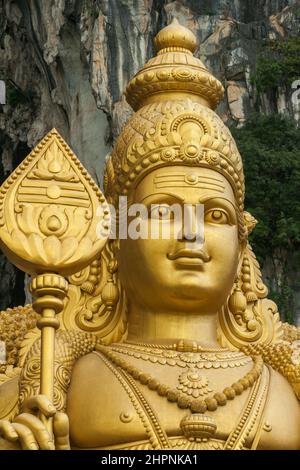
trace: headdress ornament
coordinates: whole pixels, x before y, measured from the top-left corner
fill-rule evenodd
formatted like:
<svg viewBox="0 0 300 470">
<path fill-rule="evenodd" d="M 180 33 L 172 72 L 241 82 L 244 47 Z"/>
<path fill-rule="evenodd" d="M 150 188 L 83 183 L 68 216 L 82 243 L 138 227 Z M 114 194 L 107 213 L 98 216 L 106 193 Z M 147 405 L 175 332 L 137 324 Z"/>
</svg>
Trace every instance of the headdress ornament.
<svg viewBox="0 0 300 470">
<path fill-rule="evenodd" d="M 145 175 L 156 168 L 172 165 L 184 165 L 211 168 L 223 174 L 230 182 L 234 191 L 239 209 L 243 211 L 244 189 L 244 178 L 241 158 L 230 132 L 213 110 L 223 96 L 224 90 L 222 85 L 208 70 L 199 59 L 193 56 L 197 43 L 195 35 L 188 29 L 178 24 L 177 19 L 158 33 L 155 39 L 157 55 L 144 66 L 129 83 L 126 92 L 127 101 L 136 112 L 130 119 L 119 136 L 111 156 L 107 159 L 106 172 L 104 179 L 106 195 L 111 203 L 120 195 L 125 195 L 131 191 Z"/>
</svg>

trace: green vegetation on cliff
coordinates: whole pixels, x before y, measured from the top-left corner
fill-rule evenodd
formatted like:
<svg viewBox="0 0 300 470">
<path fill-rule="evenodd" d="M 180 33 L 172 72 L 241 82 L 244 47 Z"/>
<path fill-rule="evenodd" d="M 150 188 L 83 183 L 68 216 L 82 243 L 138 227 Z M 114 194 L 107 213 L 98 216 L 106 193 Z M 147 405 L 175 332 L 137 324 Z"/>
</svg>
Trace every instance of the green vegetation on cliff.
<svg viewBox="0 0 300 470">
<path fill-rule="evenodd" d="M 251 237 L 251 243 L 260 262 L 267 268 L 267 264 L 271 265 L 273 280 L 269 279 L 270 297 L 277 302 L 281 313 L 286 320 L 293 322 L 294 316 L 294 293 L 300 289 L 299 273 L 300 269 L 300 131 L 293 122 L 279 115 L 266 116 L 262 115 L 253 115 L 241 129 L 233 128 L 232 132 L 243 157 L 246 182 L 246 195 L 245 208 L 259 221 Z"/>
<path fill-rule="evenodd" d="M 268 40 L 265 44 L 261 53 L 258 58 L 256 66 L 256 70 L 252 77 L 252 81 L 256 86 L 258 93 L 262 93 L 274 90 L 280 86 L 290 86 L 293 81 L 299 79 L 300 75 L 300 37 L 291 37 L 283 41 L 281 40 Z"/>
</svg>

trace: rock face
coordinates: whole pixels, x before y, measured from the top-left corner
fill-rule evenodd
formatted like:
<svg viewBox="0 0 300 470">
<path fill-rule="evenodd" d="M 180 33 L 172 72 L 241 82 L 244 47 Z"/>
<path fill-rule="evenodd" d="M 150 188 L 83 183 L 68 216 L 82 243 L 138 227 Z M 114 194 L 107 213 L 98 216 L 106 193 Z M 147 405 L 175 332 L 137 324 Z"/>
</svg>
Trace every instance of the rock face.
<svg viewBox="0 0 300 470">
<path fill-rule="evenodd" d="M 97 182 L 101 185 L 101 176 L 105 157 L 110 150 L 115 137 L 131 112 L 124 98 L 124 88 L 129 80 L 153 53 L 153 39 L 156 33 L 174 17 L 196 34 L 200 44 L 197 54 L 225 85 L 226 96 L 218 111 L 224 121 L 242 124 L 253 109 L 284 112 L 294 117 L 300 116 L 292 102 L 290 90 L 281 90 L 271 102 L 267 97 L 257 100 L 257 94 L 251 83 L 250 77 L 256 63 L 258 54 L 267 38 L 284 38 L 297 35 L 300 27 L 300 5 L 298 0 L 184 0 L 178 1 L 152 0 L 0 0 L 0 79 L 6 82 L 6 104 L 0 107 L 0 172 L 2 181 L 51 127 L 56 127 L 70 145 Z M 24 302 L 23 277 L 1 256 L 0 309 Z"/>
</svg>

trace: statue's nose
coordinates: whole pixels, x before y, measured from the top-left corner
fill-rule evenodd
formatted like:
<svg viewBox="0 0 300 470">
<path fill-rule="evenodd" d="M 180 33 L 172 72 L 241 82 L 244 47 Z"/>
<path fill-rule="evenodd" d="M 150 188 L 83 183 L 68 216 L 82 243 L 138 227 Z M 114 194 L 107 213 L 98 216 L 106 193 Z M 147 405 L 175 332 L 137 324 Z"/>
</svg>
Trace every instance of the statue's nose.
<svg viewBox="0 0 300 470">
<path fill-rule="evenodd" d="M 198 241 L 202 241 L 204 244 L 204 215 L 203 217 L 204 211 L 203 206 L 199 204 L 195 205 L 187 204 L 184 205 L 182 225 L 182 235 L 181 239 L 192 242 L 197 240 Z"/>
</svg>

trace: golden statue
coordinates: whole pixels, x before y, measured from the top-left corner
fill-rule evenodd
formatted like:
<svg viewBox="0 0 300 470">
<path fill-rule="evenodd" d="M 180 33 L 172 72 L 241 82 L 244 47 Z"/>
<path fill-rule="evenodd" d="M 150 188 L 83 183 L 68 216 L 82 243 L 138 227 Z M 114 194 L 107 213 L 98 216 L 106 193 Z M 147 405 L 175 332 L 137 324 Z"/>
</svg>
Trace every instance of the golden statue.
<svg viewBox="0 0 300 470">
<path fill-rule="evenodd" d="M 58 133 L 53 129 L 9 177 L 0 191 L 0 227 L 1 247 L 14 264 L 32 275 L 31 288 L 34 304 L 3 311 L 0 317 L 0 339 L 6 350 L 6 362 L 0 365 L 0 448 L 5 449 L 279 449 L 300 449 L 300 333 L 297 328 L 280 322 L 276 306 L 268 297 L 258 263 L 246 239 L 257 221 L 244 210 L 244 178 L 241 158 L 230 132 L 213 110 L 223 96 L 223 87 L 193 54 L 197 41 L 190 31 L 174 21 L 155 36 L 157 54 L 128 84 L 126 96 L 135 113 L 124 128 L 106 165 L 104 196 Z M 190 206 L 180 237 L 124 237 L 119 235 L 125 222 L 132 222 L 132 204 L 143 204 L 148 215 L 136 218 L 140 232 L 149 233 L 150 218 L 163 228 L 166 213 L 173 235 L 179 228 L 169 209 L 173 204 Z M 118 208 L 121 195 L 128 198 L 129 213 L 116 212 L 118 238 L 109 237 L 112 207 Z M 204 238 L 201 243 L 194 225 L 195 207 L 200 204 L 204 209 Z"/>
</svg>

